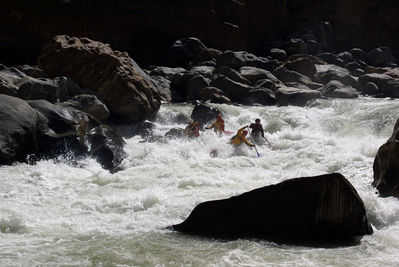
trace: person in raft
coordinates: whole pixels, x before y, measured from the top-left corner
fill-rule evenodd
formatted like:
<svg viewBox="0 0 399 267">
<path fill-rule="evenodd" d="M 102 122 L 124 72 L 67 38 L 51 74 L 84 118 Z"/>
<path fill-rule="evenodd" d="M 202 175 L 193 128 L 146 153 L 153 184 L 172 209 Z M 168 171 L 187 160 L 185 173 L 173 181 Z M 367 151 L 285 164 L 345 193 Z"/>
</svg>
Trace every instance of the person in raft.
<svg viewBox="0 0 399 267">
<path fill-rule="evenodd" d="M 251 147 L 254 147 L 255 145 L 251 143 L 246 139 L 246 134 L 247 136 L 248 132 L 249 131 L 245 130 L 248 126 L 244 126 L 244 127 L 238 130 L 236 135 L 230 139 L 230 144 L 231 144 L 237 147 L 243 143 Z"/>
<path fill-rule="evenodd" d="M 262 143 L 262 140 L 263 142 L 265 138 L 264 136 L 264 132 L 262 124 L 261 125 L 260 120 L 258 117 L 255 121 L 255 123 L 251 123 L 249 127 L 251 130 L 252 128 L 251 134 L 252 138 L 257 142 Z M 260 138 L 262 137 L 263 139 Z"/>
<path fill-rule="evenodd" d="M 212 124 L 211 125 L 206 127 L 206 129 L 211 129 L 213 128 L 216 133 L 223 134 L 221 133 L 225 132 L 224 120 L 223 120 L 221 115 L 220 114 L 216 116 L 216 121 Z"/>
<path fill-rule="evenodd" d="M 185 135 L 189 137 L 198 137 L 199 135 L 199 123 L 197 122 L 195 122 L 191 119 L 188 120 L 188 125 L 186 127 L 184 131 Z"/>
</svg>

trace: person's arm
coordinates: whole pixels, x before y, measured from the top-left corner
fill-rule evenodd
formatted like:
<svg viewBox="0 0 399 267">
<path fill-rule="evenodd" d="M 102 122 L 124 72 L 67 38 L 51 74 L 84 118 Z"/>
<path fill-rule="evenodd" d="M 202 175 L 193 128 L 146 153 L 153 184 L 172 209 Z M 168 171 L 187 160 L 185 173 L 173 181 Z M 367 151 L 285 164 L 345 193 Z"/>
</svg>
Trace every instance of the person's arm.
<svg viewBox="0 0 399 267">
<path fill-rule="evenodd" d="M 253 147 L 255 145 L 251 143 L 244 137 L 243 140 L 244 141 L 246 145 Z"/>
<path fill-rule="evenodd" d="M 216 122 L 214 122 L 214 123 L 206 127 L 206 129 L 211 129 L 215 127 Z"/>
</svg>

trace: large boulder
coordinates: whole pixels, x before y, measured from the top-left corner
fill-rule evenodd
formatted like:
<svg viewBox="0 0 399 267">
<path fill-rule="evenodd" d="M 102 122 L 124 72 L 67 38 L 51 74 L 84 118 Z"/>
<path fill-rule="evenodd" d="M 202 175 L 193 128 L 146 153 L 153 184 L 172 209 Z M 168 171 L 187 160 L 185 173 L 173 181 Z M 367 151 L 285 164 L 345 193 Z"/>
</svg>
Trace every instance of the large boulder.
<svg viewBox="0 0 399 267">
<path fill-rule="evenodd" d="M 305 106 L 309 101 L 313 99 L 317 99 L 322 97 L 321 91 L 307 89 L 282 86 L 275 93 L 277 104 L 279 106 L 295 105 L 296 106 Z"/>
<path fill-rule="evenodd" d="M 374 176 L 374 180 L 372 185 L 376 187 L 379 192 L 381 196 L 385 197 L 392 196 L 399 198 L 399 118 L 395 124 L 392 136 L 379 148 L 375 158 L 373 166 Z"/>
<path fill-rule="evenodd" d="M 49 157 L 54 158 L 61 154 L 70 153 L 76 156 L 89 156 L 94 158 L 105 168 L 112 172 L 120 170 L 120 163 L 126 155 L 123 149 L 124 141 L 113 129 L 101 123 L 90 115 L 74 108 L 51 103 L 45 100 L 32 100 L 28 102 L 30 106 L 36 110 L 39 116 L 40 136 L 38 143 L 39 149 L 34 153 L 39 157 Z"/>
<path fill-rule="evenodd" d="M 160 107 L 160 97 L 158 92 L 150 78 L 127 54 L 112 50 L 110 46 L 87 38 L 82 38 L 70 37 L 66 35 L 58 35 L 50 40 L 40 53 L 38 61 L 41 68 L 51 77 L 60 76 L 69 76 L 81 86 L 92 89 L 99 93 L 104 99 L 112 115 L 120 119 L 130 121 L 141 121 L 154 116 Z"/>
<path fill-rule="evenodd" d="M 96 158 L 103 167 L 111 171 L 115 171 L 119 170 L 122 159 L 126 156 L 123 150 L 123 139 L 113 130 L 107 126 L 100 123 L 90 115 L 74 108 L 51 104 L 49 101 L 41 100 L 25 101 L 16 97 L 0 94 L 0 101 L 2 104 L 0 107 L 0 164 L 11 164 L 16 161 L 20 161 L 33 163 L 36 159 L 47 158 L 55 158 L 61 155 L 76 156 L 88 156 Z"/>
<path fill-rule="evenodd" d="M 256 189 L 228 199 L 210 201 L 199 204 L 191 213 L 185 221 L 172 227 L 176 230 L 184 233 L 221 238 L 256 238 L 286 242 L 299 241 L 327 241 L 346 240 L 373 233 L 372 228 L 368 220 L 364 205 L 354 187 L 341 174 L 336 173 L 318 176 L 290 179 L 281 183 Z"/>
<path fill-rule="evenodd" d="M 9 96 L 4 94 L 0 94 L 0 164 L 10 164 L 16 161 L 21 161 L 25 160 L 28 154 L 38 150 L 39 126 L 39 121 L 37 112 L 25 101 L 15 97 Z"/>
<path fill-rule="evenodd" d="M 385 87 L 385 86 L 388 82 L 393 80 L 394 79 L 390 76 L 386 74 L 372 73 L 368 74 L 366 74 L 359 77 L 358 80 L 358 90 L 365 93 L 371 93 L 367 90 L 366 86 L 368 83 L 372 83 L 376 85 L 379 89 L 379 93 L 382 93 L 381 89 Z"/>
</svg>

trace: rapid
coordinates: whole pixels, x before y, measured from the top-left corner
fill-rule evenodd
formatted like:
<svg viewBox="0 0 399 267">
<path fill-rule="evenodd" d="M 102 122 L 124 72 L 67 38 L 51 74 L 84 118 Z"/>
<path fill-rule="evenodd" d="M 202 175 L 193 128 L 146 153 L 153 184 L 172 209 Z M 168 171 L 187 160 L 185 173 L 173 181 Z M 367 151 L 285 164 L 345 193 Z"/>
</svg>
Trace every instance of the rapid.
<svg viewBox="0 0 399 267">
<path fill-rule="evenodd" d="M 122 171 L 112 174 L 102 168 L 95 160 L 88 158 L 75 162 L 67 156 L 52 160 L 43 160 L 34 165 L 20 163 L 0 168 L 0 266 L 383 266 L 399 265 L 399 200 L 392 198 L 380 198 L 371 184 L 373 177 L 372 165 L 377 150 L 390 136 L 399 113 L 399 100 L 362 97 L 358 99 L 327 99 L 319 100 L 306 107 L 295 107 L 215 105 L 223 112 L 226 130 L 234 131 L 260 117 L 267 138 L 274 148 L 265 145 L 257 146 L 260 158 L 252 147 L 243 147 L 235 151 L 228 143 L 230 136 L 218 136 L 210 130 L 202 132 L 197 139 L 173 139 L 166 142 L 150 142 L 138 135 L 125 139 L 128 156 L 124 161 Z M 230 241 L 187 236 L 170 230 L 168 226 L 182 222 L 197 204 L 210 200 L 226 198 L 260 187 L 281 182 L 290 178 L 319 175 L 338 171 L 351 182 L 364 202 L 374 234 L 362 238 L 358 245 L 333 247 L 310 247 L 279 244 L 261 240 L 242 239 Z M 155 120 L 154 134 L 163 135 L 172 127 L 186 127 L 176 119 L 183 114 L 189 117 L 194 106 L 188 104 L 163 104 Z M 218 157 L 209 156 L 212 149 L 217 149 Z M 129 132 L 130 128 L 126 127 L 122 131 Z"/>
</svg>

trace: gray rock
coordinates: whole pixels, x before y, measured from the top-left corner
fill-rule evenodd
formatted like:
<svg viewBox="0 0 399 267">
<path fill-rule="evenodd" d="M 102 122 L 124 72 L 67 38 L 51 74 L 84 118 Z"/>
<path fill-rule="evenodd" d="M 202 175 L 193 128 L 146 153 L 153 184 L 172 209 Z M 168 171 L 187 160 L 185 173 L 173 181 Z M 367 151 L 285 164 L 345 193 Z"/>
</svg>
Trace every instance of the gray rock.
<svg viewBox="0 0 399 267">
<path fill-rule="evenodd" d="M 240 103 L 252 88 L 252 87 L 245 84 L 242 84 L 234 81 L 222 75 L 216 75 L 214 80 L 212 81 L 210 85 L 211 87 L 215 87 L 223 91 L 227 97 L 236 102 Z"/>
<path fill-rule="evenodd" d="M 175 41 L 169 50 L 168 54 L 168 58 L 169 62 L 172 66 L 185 67 L 189 66 L 197 57 L 199 55 L 206 50 L 206 46 L 197 38 L 191 37 L 186 37 Z"/>
<path fill-rule="evenodd" d="M 272 58 L 282 61 L 286 59 L 287 58 L 287 54 L 285 50 L 277 48 L 272 48 L 269 53 Z"/>
<path fill-rule="evenodd" d="M 207 79 L 201 75 L 198 75 L 189 80 L 187 84 L 187 97 L 186 99 L 187 101 L 198 100 L 199 98 L 200 91 L 204 88 L 209 86 L 211 80 Z"/>
<path fill-rule="evenodd" d="M 323 86 L 322 84 L 315 83 L 309 78 L 297 72 L 286 69 L 288 68 L 282 67 L 278 67 L 273 73 L 278 79 L 285 83 L 301 83 L 312 89 L 317 89 Z"/>
<path fill-rule="evenodd" d="M 266 105 L 275 105 L 276 103 L 276 98 L 275 94 L 272 90 L 265 88 L 260 88 L 249 91 L 244 101 L 246 104 L 251 105 L 255 104 Z"/>
</svg>

